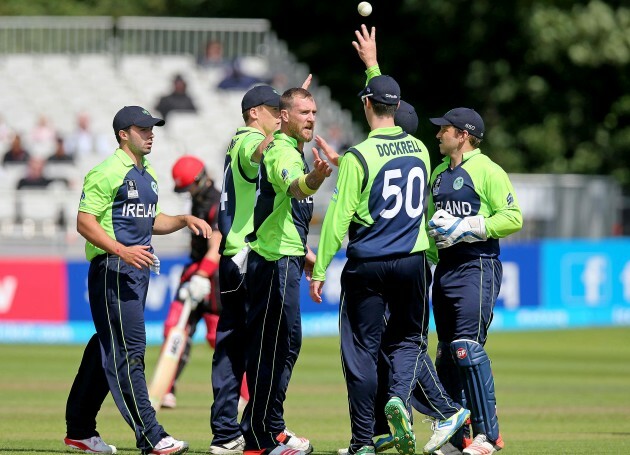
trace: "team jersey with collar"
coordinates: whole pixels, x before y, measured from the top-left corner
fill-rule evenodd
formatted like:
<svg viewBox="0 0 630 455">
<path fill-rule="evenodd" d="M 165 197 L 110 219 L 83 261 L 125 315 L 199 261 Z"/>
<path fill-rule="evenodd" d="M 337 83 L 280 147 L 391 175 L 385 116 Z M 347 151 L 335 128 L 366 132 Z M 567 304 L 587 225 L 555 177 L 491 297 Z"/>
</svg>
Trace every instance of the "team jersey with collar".
<svg viewBox="0 0 630 455">
<path fill-rule="evenodd" d="M 147 160 L 143 157 L 143 170 L 136 167 L 131 158 L 121 148 L 87 173 L 85 178 L 78 211 L 94 215 L 107 234 L 125 246 L 140 245 L 151 245 L 154 218 L 160 213 L 158 203 L 158 186 L 155 172 Z M 106 252 L 86 240 L 85 250 L 88 261 Z"/>
<path fill-rule="evenodd" d="M 227 150 L 224 167 L 224 175 L 220 201 L 218 226 L 222 236 L 219 253 L 223 255 L 233 256 L 245 246 L 245 238 L 253 229 L 253 215 L 256 196 L 256 186 L 259 165 L 250 159 L 261 142 L 265 139 L 265 135 L 258 129 L 251 127 L 242 127 L 237 130 L 230 143 Z"/>
<path fill-rule="evenodd" d="M 487 237 L 486 241 L 469 243 L 461 242 L 438 251 L 433 240 L 429 257 L 431 261 L 437 263 L 437 255 L 442 260 L 468 259 L 472 257 L 496 257 L 500 254 L 499 239 L 519 230 L 522 225 L 522 215 L 514 189 L 505 171 L 477 148 L 464 154 L 462 163 L 453 169 L 450 168 L 450 157 L 445 157 L 432 174 L 430 184 L 431 190 L 428 216 L 429 220 L 437 210 L 443 209 L 456 217 L 463 217 L 479 215 L 484 216 Z"/>
<path fill-rule="evenodd" d="M 340 161 L 337 184 L 323 222 L 313 279 L 324 280 L 326 269 L 348 232 L 349 240 L 346 253 L 348 258 L 363 259 L 374 259 L 401 256 L 425 250 L 430 246 L 425 228 L 426 221 L 424 217 L 428 199 L 428 179 L 431 171 L 428 151 L 423 143 L 397 126 L 377 129 L 371 132 L 365 141 L 349 149 Z"/>
<path fill-rule="evenodd" d="M 296 179 L 310 171 L 296 140 L 277 130 L 272 141 L 266 148 L 260 165 L 258 187 L 258 194 L 254 211 L 254 231 L 246 238 L 252 249 L 269 261 L 275 261 L 284 256 L 304 256 L 306 252 L 306 243 L 309 227 L 313 212 L 313 197 L 309 196 L 301 200 L 294 199 L 288 192 L 290 184 Z"/>
</svg>

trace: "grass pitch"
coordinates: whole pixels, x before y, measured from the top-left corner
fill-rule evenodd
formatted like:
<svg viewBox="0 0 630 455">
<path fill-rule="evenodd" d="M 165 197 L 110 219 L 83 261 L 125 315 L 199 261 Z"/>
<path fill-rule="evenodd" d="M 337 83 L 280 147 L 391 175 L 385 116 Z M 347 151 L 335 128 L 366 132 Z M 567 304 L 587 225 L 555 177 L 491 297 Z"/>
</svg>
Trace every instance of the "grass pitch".
<svg viewBox="0 0 630 455">
<path fill-rule="evenodd" d="M 493 363 L 501 430 L 506 446 L 502 453 L 515 455 L 528 454 L 621 454 L 630 452 L 630 327 L 557 331 L 491 333 L 487 347 Z M 81 358 L 84 346 L 28 345 L 0 345 L 0 454 L 36 455 L 68 452 L 62 442 L 65 432 L 64 412 L 67 395 Z M 315 448 L 315 454 L 335 454 L 338 448 L 347 446 L 350 436 L 346 392 L 340 365 L 338 339 L 332 338 L 306 338 L 289 388 L 285 411 L 286 422 L 291 430 L 310 439 Z M 207 345 L 194 345 L 191 361 L 179 382 L 177 410 L 160 410 L 158 419 L 170 433 L 190 443 L 190 453 L 205 454 L 210 444 L 209 413 L 212 397 L 210 381 L 211 351 Z M 98 418 L 98 429 L 106 441 L 117 446 L 119 454 L 138 454 L 132 432 L 120 415 L 112 400 L 107 398 Z M 429 425 L 421 423 L 423 416 L 415 414 L 414 427 L 420 451 L 429 436 Z M 151 346 L 146 355 L 147 377 L 151 377 L 160 348 Z M 430 350 L 434 353 L 436 340 L 432 337 Z"/>
</svg>

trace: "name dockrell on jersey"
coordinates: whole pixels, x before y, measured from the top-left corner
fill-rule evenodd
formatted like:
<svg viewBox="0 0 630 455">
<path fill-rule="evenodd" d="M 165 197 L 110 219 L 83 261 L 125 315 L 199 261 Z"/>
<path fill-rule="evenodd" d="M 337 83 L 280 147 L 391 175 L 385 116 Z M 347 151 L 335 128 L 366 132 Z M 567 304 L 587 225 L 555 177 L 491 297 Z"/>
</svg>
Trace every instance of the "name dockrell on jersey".
<svg viewBox="0 0 630 455">
<path fill-rule="evenodd" d="M 156 215 L 157 209 L 156 204 L 131 204 L 127 203 L 123 205 L 122 212 L 122 216 L 126 217 L 147 218 L 149 217 L 154 218 Z"/>
<path fill-rule="evenodd" d="M 391 156 L 415 153 L 421 153 L 421 150 L 415 142 L 410 140 L 405 141 L 398 141 L 387 143 L 377 144 L 376 147 L 379 157 L 387 156 Z"/>
</svg>

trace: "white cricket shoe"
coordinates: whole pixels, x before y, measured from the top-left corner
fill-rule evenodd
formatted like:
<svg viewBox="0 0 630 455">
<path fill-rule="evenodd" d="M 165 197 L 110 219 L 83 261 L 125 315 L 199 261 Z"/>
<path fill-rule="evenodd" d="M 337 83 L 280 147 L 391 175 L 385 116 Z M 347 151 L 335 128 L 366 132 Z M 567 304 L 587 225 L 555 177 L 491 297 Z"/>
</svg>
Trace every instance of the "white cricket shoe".
<svg viewBox="0 0 630 455">
<path fill-rule="evenodd" d="M 423 449 L 424 454 L 431 454 L 443 446 L 464 424 L 470 416 L 470 410 L 461 407 L 458 412 L 446 419 L 441 420 L 433 419 L 429 419 L 432 422 L 431 427 L 433 434 Z"/>
<path fill-rule="evenodd" d="M 77 440 L 68 438 L 64 438 L 64 442 L 68 447 L 88 453 L 116 454 L 117 450 L 115 446 L 106 444 L 100 436 L 93 436 L 93 437 L 86 439 Z"/>
<path fill-rule="evenodd" d="M 156 445 L 154 447 L 150 454 L 155 455 L 178 455 L 186 453 L 188 450 L 188 443 L 184 441 L 177 440 L 170 436 L 165 437 Z"/>
<path fill-rule="evenodd" d="M 307 455 L 313 451 L 313 447 L 308 439 L 301 437 L 296 436 L 294 433 L 285 428 L 285 430 L 277 435 L 276 439 L 279 443 L 284 445 L 288 448 L 298 450 L 303 452 Z"/>
<path fill-rule="evenodd" d="M 485 434 L 478 434 L 473 440 L 472 444 L 467 447 L 463 450 L 463 455 L 489 455 L 495 453 L 500 450 L 504 447 L 504 443 L 500 434 L 496 442 L 492 443 Z"/>
<path fill-rule="evenodd" d="M 210 445 L 209 452 L 213 455 L 239 455 L 243 453 L 245 446 L 245 441 L 242 435 L 235 439 L 224 444 L 220 444 Z"/>
</svg>

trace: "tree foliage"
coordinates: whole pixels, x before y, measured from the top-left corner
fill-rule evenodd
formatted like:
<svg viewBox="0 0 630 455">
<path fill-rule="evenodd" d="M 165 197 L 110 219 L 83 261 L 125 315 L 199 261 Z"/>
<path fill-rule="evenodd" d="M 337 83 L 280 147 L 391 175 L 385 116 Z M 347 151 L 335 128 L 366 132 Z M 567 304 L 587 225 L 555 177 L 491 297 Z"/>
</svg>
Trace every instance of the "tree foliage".
<svg viewBox="0 0 630 455">
<path fill-rule="evenodd" d="M 0 5 L 0 14 L 134 15 L 198 17 L 260 17 L 269 19 L 278 36 L 285 41 L 297 59 L 309 65 L 321 84 L 329 86 L 333 97 L 352 113 L 357 121 L 364 124 L 362 108 L 356 96 L 365 81 L 362 65 L 350 43 L 361 22 L 376 26 L 379 57 L 382 71 L 395 77 L 401 85 L 403 98 L 414 105 L 421 118 L 419 136 L 432 150 L 436 150 L 434 134 L 436 130 L 426 119 L 458 106 L 473 107 L 483 115 L 488 133 L 481 148 L 510 172 L 613 174 L 623 185 L 630 185 L 630 9 L 625 1 L 519 0 L 500 2 L 489 0 L 373 0 L 374 13 L 368 18 L 361 18 L 356 11 L 356 2 L 256 0 L 135 0 L 131 2 L 120 0 L 4 0 Z"/>
</svg>

